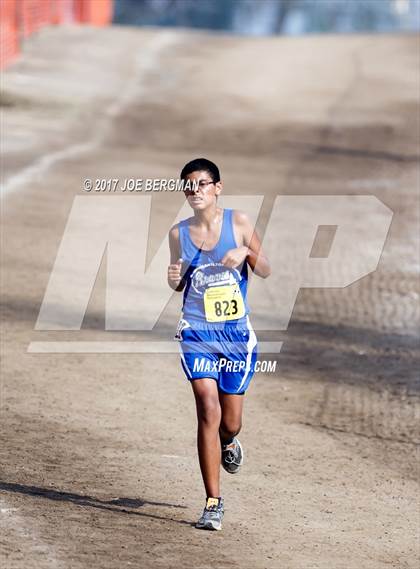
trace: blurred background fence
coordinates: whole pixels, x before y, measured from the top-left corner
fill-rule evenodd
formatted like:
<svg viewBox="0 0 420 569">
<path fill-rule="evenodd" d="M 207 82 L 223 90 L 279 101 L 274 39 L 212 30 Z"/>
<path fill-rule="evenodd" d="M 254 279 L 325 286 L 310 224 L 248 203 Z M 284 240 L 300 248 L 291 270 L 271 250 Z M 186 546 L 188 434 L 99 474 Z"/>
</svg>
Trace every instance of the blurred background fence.
<svg viewBox="0 0 420 569">
<path fill-rule="evenodd" d="M 4 68 L 17 57 L 24 41 L 43 26 L 76 23 L 82 23 L 101 26 L 109 24 L 112 20 L 113 10 L 113 0 L 0 0 L 0 67 Z"/>
<path fill-rule="evenodd" d="M 312 33 L 338 33 L 418 30 L 420 17 L 420 0 L 115 0 L 114 22 L 118 24 L 192 27 L 226 31 L 248 35 L 270 35 L 277 34 L 296 35 Z"/>
</svg>

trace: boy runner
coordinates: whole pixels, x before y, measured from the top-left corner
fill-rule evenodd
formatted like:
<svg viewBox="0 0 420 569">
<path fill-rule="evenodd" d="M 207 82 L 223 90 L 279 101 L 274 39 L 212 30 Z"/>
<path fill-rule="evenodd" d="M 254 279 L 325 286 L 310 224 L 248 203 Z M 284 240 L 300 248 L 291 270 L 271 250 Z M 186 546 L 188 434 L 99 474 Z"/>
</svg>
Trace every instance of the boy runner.
<svg viewBox="0 0 420 569">
<path fill-rule="evenodd" d="M 179 341 L 182 367 L 191 384 L 195 398 L 198 422 L 197 443 L 200 467 L 206 493 L 206 506 L 195 527 L 220 531 L 224 510 L 223 499 L 220 494 L 220 462 L 226 471 L 233 474 L 238 472 L 243 462 L 244 454 L 241 444 L 237 438 L 242 422 L 243 396 L 251 380 L 257 355 L 257 340 L 249 319 L 249 309 L 246 298 L 249 265 L 255 274 L 264 278 L 270 275 L 270 264 L 262 251 L 259 237 L 246 214 L 240 211 L 217 207 L 217 199 L 223 188 L 218 167 L 208 159 L 198 158 L 185 165 L 180 176 L 186 185 L 184 193 L 195 215 L 173 226 L 169 232 L 170 264 L 168 268 L 168 284 L 176 291 L 184 290 L 182 314 L 175 337 Z"/>
</svg>

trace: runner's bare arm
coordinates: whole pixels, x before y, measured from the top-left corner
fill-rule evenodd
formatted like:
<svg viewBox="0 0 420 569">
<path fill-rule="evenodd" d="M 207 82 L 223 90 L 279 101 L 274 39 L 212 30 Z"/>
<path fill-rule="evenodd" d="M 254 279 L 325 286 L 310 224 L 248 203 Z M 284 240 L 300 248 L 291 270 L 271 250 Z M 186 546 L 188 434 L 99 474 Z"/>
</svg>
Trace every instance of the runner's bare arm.
<svg viewBox="0 0 420 569">
<path fill-rule="evenodd" d="M 241 211 L 235 210 L 233 219 L 234 223 L 238 229 L 238 233 L 242 236 L 242 243 L 248 250 L 246 257 L 248 263 L 254 273 L 263 278 L 267 278 L 271 273 L 271 269 L 269 261 L 267 257 L 264 253 L 261 245 L 261 241 L 259 235 L 250 221 L 246 213 Z"/>
<path fill-rule="evenodd" d="M 182 263 L 179 239 L 179 229 L 177 224 L 170 229 L 169 234 L 170 263 L 168 267 L 168 276 L 167 278 L 169 286 L 174 290 L 181 292 L 185 286 L 185 282 L 182 278 L 181 272 L 182 270 Z"/>
</svg>

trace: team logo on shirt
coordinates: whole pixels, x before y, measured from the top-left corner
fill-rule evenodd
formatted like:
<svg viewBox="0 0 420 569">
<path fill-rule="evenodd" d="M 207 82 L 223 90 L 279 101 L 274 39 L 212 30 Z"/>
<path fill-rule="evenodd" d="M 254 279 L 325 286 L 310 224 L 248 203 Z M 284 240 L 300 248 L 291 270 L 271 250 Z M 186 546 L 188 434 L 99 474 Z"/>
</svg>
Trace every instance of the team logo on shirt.
<svg viewBox="0 0 420 569">
<path fill-rule="evenodd" d="M 195 292 L 201 295 L 203 295 L 206 289 L 210 287 L 229 285 L 234 285 L 243 279 L 242 278 L 240 272 L 234 268 L 229 268 L 219 263 L 210 263 L 201 265 L 196 268 L 191 275 L 191 285 Z"/>
</svg>

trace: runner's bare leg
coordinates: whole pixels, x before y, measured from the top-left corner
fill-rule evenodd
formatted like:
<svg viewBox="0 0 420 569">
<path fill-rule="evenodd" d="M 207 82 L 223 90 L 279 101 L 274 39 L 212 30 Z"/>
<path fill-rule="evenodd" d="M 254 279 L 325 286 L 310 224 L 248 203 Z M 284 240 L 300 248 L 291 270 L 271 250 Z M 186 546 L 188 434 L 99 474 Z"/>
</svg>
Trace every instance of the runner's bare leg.
<svg viewBox="0 0 420 569">
<path fill-rule="evenodd" d="M 192 388 L 195 396 L 196 404 L 198 425 L 197 434 L 197 443 L 200 467 L 207 497 L 216 497 L 220 496 L 220 475 L 221 447 L 219 435 L 219 431 L 221 418 L 221 407 L 218 394 L 217 383 L 213 378 L 202 378 L 191 381 Z"/>
<path fill-rule="evenodd" d="M 224 441 L 228 440 L 235 436 L 240 432 L 242 424 L 242 413 L 243 409 L 244 395 L 230 394 L 219 392 L 219 399 L 222 411 L 221 421 L 219 431 L 221 440 Z"/>
</svg>

